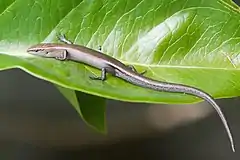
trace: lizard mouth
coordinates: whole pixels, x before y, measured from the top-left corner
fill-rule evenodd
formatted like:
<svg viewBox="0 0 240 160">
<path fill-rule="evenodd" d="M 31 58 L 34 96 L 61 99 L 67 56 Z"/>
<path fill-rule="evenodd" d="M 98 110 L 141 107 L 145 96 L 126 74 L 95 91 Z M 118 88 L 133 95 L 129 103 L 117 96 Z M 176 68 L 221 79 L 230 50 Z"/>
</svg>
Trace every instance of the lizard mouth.
<svg viewBox="0 0 240 160">
<path fill-rule="evenodd" d="M 29 48 L 28 47 L 27 52 L 30 54 L 40 56 L 44 56 L 46 54 L 43 49 Z"/>
</svg>

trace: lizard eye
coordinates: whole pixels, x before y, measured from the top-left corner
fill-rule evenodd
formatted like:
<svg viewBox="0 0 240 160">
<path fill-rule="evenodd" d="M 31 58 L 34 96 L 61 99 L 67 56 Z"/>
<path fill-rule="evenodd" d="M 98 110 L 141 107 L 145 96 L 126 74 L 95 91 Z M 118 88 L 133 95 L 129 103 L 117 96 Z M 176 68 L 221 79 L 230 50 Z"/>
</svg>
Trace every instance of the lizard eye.
<svg viewBox="0 0 240 160">
<path fill-rule="evenodd" d="M 37 52 L 42 51 L 42 49 L 36 49 L 38 50 L 34 50 Z"/>
</svg>

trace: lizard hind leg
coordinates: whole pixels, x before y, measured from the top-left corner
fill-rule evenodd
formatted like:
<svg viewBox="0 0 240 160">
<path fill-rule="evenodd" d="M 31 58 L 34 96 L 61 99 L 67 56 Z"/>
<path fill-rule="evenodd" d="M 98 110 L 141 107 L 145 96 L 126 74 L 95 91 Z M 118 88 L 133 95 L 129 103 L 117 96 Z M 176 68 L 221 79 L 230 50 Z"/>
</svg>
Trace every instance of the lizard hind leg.
<svg viewBox="0 0 240 160">
<path fill-rule="evenodd" d="M 132 65 L 127 65 L 127 67 L 128 67 L 133 71 L 137 73 L 138 73 L 138 72 L 134 66 Z M 145 69 L 144 71 L 139 74 L 144 75 L 147 71 Z"/>
<path fill-rule="evenodd" d="M 106 68 L 102 68 L 102 70 L 100 71 L 102 71 L 100 76 L 89 76 L 90 79 L 94 80 L 98 80 L 105 81 L 106 79 L 106 72 L 107 74 Z"/>
</svg>

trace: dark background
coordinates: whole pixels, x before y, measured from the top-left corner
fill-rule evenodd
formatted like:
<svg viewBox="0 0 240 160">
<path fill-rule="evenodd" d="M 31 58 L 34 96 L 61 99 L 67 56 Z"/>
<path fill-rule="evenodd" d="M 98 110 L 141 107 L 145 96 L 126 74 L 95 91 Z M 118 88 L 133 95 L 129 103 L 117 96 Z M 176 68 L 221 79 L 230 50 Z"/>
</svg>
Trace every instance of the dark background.
<svg viewBox="0 0 240 160">
<path fill-rule="evenodd" d="M 217 114 L 208 104 L 204 102 L 192 105 L 161 105 L 135 104 L 113 101 L 109 101 L 107 109 L 107 122 L 109 131 L 108 135 L 102 135 L 94 131 L 83 122 L 77 113 L 62 95 L 58 91 L 55 87 L 47 82 L 37 79 L 18 69 L 2 71 L 0 75 L 0 150 L 0 160 L 40 160 L 44 159 L 48 160 L 79 159 L 87 160 L 98 159 L 102 159 L 106 160 L 111 159 L 149 159 L 153 160 L 158 159 L 164 160 L 181 159 L 209 159 L 213 160 L 234 159 L 240 158 L 240 98 L 216 100 L 222 108 L 230 126 L 233 134 L 236 146 L 236 153 L 232 153 L 226 132 Z"/>
</svg>

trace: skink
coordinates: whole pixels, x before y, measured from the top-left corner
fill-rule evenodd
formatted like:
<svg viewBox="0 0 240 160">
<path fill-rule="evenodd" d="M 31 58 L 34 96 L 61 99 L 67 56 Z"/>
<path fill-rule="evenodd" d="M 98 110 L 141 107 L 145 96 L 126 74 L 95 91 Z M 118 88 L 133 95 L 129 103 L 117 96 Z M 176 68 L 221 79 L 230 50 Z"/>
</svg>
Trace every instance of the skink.
<svg viewBox="0 0 240 160">
<path fill-rule="evenodd" d="M 73 44 L 72 42 L 66 39 L 64 35 L 57 37 L 65 44 L 53 43 L 43 43 L 32 46 L 26 50 L 27 52 L 34 55 L 51 58 L 54 58 L 58 60 L 70 60 L 82 63 L 96 68 L 101 70 L 101 76 L 98 77 L 90 76 L 91 79 L 96 80 L 102 80 L 102 81 L 106 80 L 106 73 L 109 73 L 132 84 L 145 88 L 152 89 L 158 91 L 170 92 L 179 93 L 183 93 L 191 95 L 196 96 L 205 100 L 212 105 L 219 115 L 226 130 L 230 141 L 233 153 L 235 150 L 232 135 L 228 125 L 225 117 L 219 106 L 217 105 L 212 96 L 205 92 L 197 88 L 181 84 L 170 83 L 157 81 L 143 76 L 144 72 L 139 74 L 133 66 L 128 66 L 117 60 L 107 55 L 92 49 L 82 46 Z"/>
</svg>

